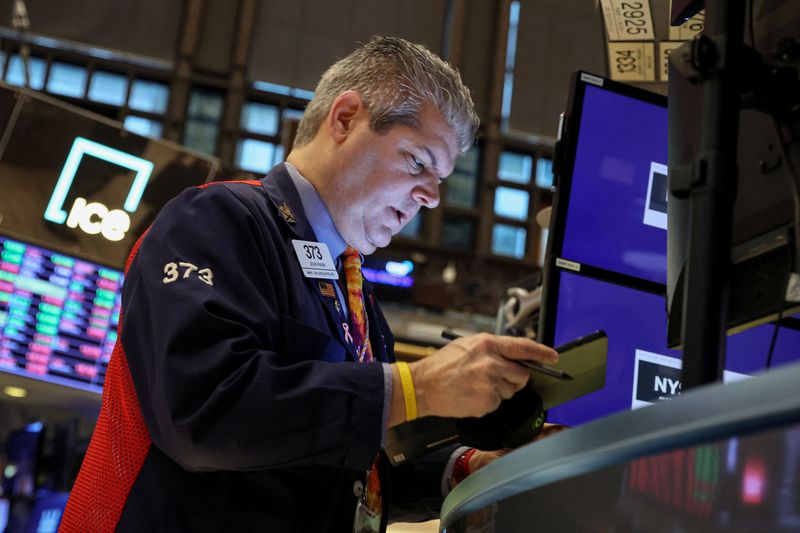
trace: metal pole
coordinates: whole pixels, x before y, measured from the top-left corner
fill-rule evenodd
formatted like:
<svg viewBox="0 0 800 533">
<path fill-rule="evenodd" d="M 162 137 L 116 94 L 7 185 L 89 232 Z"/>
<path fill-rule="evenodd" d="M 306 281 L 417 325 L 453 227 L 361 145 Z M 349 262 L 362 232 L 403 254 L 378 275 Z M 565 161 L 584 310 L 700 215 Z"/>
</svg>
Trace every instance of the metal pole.
<svg viewBox="0 0 800 533">
<path fill-rule="evenodd" d="M 685 389 L 721 380 L 725 358 L 725 329 L 729 288 L 732 215 L 738 175 L 736 158 L 738 139 L 740 90 L 735 69 L 741 53 L 746 4 L 744 0 L 707 0 L 706 5 L 706 29 L 693 50 L 694 63 L 704 75 L 702 91 L 703 111 L 700 152 L 694 164 L 689 202 L 689 235 L 682 329 L 684 341 L 682 385 Z"/>
</svg>

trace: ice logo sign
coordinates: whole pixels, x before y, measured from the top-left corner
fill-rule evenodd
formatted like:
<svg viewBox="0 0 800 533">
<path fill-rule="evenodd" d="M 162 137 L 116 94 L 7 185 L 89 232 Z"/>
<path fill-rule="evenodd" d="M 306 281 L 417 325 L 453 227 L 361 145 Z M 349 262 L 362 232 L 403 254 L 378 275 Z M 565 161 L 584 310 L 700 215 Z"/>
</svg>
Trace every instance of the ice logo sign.
<svg viewBox="0 0 800 533">
<path fill-rule="evenodd" d="M 644 224 L 662 229 L 667 230 L 667 199 L 668 195 L 667 182 L 667 166 L 656 162 L 651 162 L 649 176 L 644 216 L 643 220 Z"/>
<path fill-rule="evenodd" d="M 123 239 L 131 224 L 129 213 L 136 211 L 154 167 L 152 162 L 129 154 L 82 137 L 76 137 L 57 182 L 44 214 L 45 219 L 57 224 L 65 224 L 71 228 L 77 228 L 90 235 L 100 235 L 111 241 L 118 241 Z M 126 197 L 122 209 L 112 209 L 102 203 L 77 196 L 67 213 L 64 203 L 75 178 L 79 166 L 84 156 L 94 157 L 136 172 L 135 177 Z"/>
</svg>

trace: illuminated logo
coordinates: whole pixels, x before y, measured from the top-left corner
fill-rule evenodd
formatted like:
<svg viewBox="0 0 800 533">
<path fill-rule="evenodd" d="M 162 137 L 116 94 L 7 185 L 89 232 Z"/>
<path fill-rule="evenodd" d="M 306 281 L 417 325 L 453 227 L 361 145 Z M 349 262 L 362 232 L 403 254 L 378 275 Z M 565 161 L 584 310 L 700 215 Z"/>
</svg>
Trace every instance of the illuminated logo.
<svg viewBox="0 0 800 533">
<path fill-rule="evenodd" d="M 86 233 L 92 235 L 100 234 L 108 240 L 117 241 L 123 239 L 130 226 L 130 218 L 128 214 L 136 211 L 153 169 L 154 163 L 81 137 L 77 137 L 69 153 L 44 214 L 46 220 L 73 228 L 79 228 Z M 81 197 L 75 199 L 69 213 L 64 210 L 64 203 L 75 178 L 76 172 L 85 154 L 136 172 L 134 180 L 123 205 L 123 209 L 111 209 L 99 202 L 90 202 Z"/>
</svg>

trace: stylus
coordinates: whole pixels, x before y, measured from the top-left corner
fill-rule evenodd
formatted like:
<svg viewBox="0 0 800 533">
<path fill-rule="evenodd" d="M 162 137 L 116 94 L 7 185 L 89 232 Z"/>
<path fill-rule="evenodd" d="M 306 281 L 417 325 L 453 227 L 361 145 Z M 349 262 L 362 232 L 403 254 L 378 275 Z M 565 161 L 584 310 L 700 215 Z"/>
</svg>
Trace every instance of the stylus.
<svg viewBox="0 0 800 533">
<path fill-rule="evenodd" d="M 508 359 L 525 367 L 562 380 L 573 380 L 572 376 L 563 371 L 557 369 L 543 364 L 537 361 L 529 360 Z M 449 340 L 454 340 L 459 338 L 462 336 L 450 330 L 444 329 L 441 334 L 442 337 Z"/>
</svg>

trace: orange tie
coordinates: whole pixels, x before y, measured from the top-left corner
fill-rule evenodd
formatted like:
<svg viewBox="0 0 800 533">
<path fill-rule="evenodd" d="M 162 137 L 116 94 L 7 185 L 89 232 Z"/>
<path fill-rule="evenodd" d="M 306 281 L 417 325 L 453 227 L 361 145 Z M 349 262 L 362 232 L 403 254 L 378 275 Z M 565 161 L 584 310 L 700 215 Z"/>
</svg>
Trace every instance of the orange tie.
<svg viewBox="0 0 800 533">
<path fill-rule="evenodd" d="M 368 332 L 368 323 L 364 305 L 363 290 L 363 281 L 361 269 L 361 260 L 359 252 L 355 249 L 348 246 L 343 254 L 344 260 L 344 269 L 347 287 L 347 297 L 353 340 L 356 350 L 357 357 L 359 362 L 373 362 L 373 357 Z M 379 471 L 380 453 L 374 459 L 367 478 L 367 485 L 364 504 L 378 518 L 382 512 L 382 503 Z"/>
</svg>

